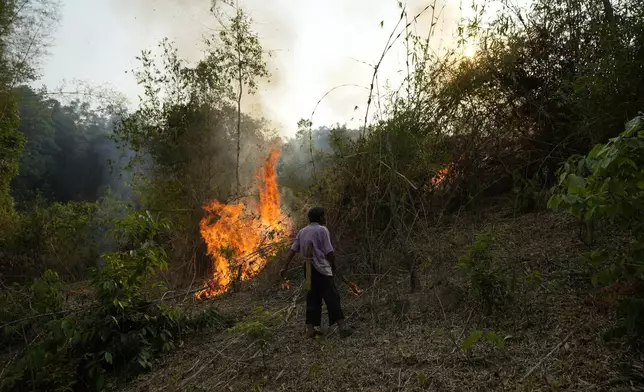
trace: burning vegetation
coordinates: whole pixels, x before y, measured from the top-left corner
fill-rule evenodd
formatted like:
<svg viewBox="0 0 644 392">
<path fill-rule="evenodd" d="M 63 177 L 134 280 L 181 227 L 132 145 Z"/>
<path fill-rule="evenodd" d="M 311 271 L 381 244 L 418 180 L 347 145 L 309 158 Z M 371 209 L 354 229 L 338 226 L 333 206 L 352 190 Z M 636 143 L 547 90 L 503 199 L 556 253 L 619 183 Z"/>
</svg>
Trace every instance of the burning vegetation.
<svg viewBox="0 0 644 392">
<path fill-rule="evenodd" d="M 206 282 L 207 288 L 195 294 L 198 298 L 205 299 L 225 292 L 233 282 L 247 280 L 257 275 L 264 267 L 269 257 L 274 255 L 278 244 L 284 240 L 289 226 L 287 216 L 281 212 L 275 165 L 279 156 L 279 149 L 273 148 L 264 164 L 258 171 L 256 177 L 259 194 L 259 201 L 253 199 L 232 204 L 227 204 L 214 200 L 203 206 L 205 214 L 200 223 L 200 232 L 207 245 L 207 251 L 213 262 L 212 277 Z"/>
<path fill-rule="evenodd" d="M 432 179 L 431 181 L 433 186 L 437 186 L 438 185 L 444 181 L 449 171 L 450 170 L 446 167 L 441 169 L 437 172 L 437 173 Z"/>
</svg>

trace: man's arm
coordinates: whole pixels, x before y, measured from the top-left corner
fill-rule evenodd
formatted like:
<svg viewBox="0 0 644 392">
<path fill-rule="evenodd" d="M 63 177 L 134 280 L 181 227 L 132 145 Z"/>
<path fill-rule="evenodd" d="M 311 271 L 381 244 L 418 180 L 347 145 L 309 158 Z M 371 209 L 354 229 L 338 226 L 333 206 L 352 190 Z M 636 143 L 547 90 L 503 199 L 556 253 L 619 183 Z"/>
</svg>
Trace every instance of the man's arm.
<svg viewBox="0 0 644 392">
<path fill-rule="evenodd" d="M 282 279 L 285 279 L 285 274 L 288 269 L 289 265 L 293 259 L 296 254 L 293 250 L 289 250 L 287 255 L 284 267 L 280 272 L 280 275 Z"/>
<path fill-rule="evenodd" d="M 326 260 L 328 261 L 331 267 L 333 275 L 337 275 L 345 284 L 351 285 L 344 276 L 343 276 L 339 270 L 335 256 L 333 247 L 330 240 L 330 234 L 328 230 L 325 226 L 320 235 L 322 236 L 321 241 Z"/>
<path fill-rule="evenodd" d="M 280 270 L 280 275 L 284 280 L 285 278 L 285 274 L 291 261 L 292 261 L 295 255 L 300 252 L 300 232 L 298 232 L 293 243 L 289 249 L 285 262 L 284 268 Z"/>
<path fill-rule="evenodd" d="M 338 276 L 342 281 L 348 285 L 350 285 L 350 282 L 343 276 L 338 267 L 335 256 L 333 251 L 327 253 L 325 257 L 329 262 L 330 263 L 333 274 L 334 275 Z"/>
<path fill-rule="evenodd" d="M 344 276 L 340 271 L 336 262 L 335 256 L 333 252 L 329 252 L 326 257 L 330 264 L 332 269 L 333 275 L 338 276 L 356 295 L 361 295 L 362 292 L 355 283 L 351 282 L 347 279 Z"/>
</svg>

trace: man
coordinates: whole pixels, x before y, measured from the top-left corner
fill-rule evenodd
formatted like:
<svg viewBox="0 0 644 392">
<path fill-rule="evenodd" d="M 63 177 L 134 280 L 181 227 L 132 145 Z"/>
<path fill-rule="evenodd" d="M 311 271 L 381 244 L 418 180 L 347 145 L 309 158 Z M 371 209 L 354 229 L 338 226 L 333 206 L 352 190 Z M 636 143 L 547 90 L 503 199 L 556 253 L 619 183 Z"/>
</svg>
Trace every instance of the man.
<svg viewBox="0 0 644 392">
<path fill-rule="evenodd" d="M 281 277 L 285 279 L 285 273 L 296 253 L 302 253 L 306 261 L 305 271 L 307 292 L 306 315 L 307 337 L 313 337 L 318 333 L 314 328 L 320 326 L 321 322 L 322 299 L 326 303 L 329 317 L 329 327 L 337 322 L 339 329 L 339 336 L 348 337 L 355 331 L 346 325 L 340 302 L 340 298 L 334 283 L 334 274 L 338 275 L 342 280 L 347 282 L 337 270 L 334 253 L 328 229 L 324 226 L 326 222 L 323 207 L 313 207 L 308 212 L 309 225 L 301 229 L 297 234 L 287 256 L 285 266 L 280 272 Z"/>
</svg>

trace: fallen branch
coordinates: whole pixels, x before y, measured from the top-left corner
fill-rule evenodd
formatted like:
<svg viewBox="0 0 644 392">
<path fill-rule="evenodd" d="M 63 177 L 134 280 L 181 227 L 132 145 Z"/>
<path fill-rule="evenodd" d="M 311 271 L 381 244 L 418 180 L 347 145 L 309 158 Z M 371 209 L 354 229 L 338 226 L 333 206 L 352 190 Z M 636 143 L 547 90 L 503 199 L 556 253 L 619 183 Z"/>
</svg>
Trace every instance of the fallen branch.
<svg viewBox="0 0 644 392">
<path fill-rule="evenodd" d="M 79 310 L 68 310 L 53 312 L 36 314 L 31 316 L 16 320 L 0 325 L 0 331 L 6 327 L 19 323 L 43 317 L 69 314 L 74 312 L 78 312 L 87 309 L 83 309 Z"/>
<path fill-rule="evenodd" d="M 520 381 L 521 382 L 522 382 L 528 377 L 538 368 L 550 357 L 578 330 L 576 329 L 572 331 L 561 341 L 545 356 L 524 375 Z"/>
<path fill-rule="evenodd" d="M 457 339 L 457 341 L 460 341 L 463 337 L 467 329 L 468 324 L 471 318 L 474 308 L 471 308 L 469 315 L 466 321 L 465 322 L 464 327 L 461 333 Z M 456 347 L 452 350 L 452 354 L 456 351 L 458 347 Z"/>
<path fill-rule="evenodd" d="M 292 303 L 288 309 L 283 324 L 287 322 L 291 315 L 293 310 L 295 309 L 297 304 L 297 300 L 299 299 L 302 289 L 303 285 L 300 285 L 300 286 L 297 292 L 293 297 Z"/>
<path fill-rule="evenodd" d="M 44 317 L 54 316 L 65 315 L 73 314 L 91 310 L 101 305 L 98 304 L 93 304 L 95 305 L 84 308 L 78 309 L 71 309 L 53 312 L 41 313 L 30 316 L 16 320 L 11 321 L 0 325 L 0 331 L 6 327 L 26 321 L 33 320 Z M 165 297 L 166 293 L 160 298 L 146 302 L 136 307 L 138 309 L 154 304 L 161 302 L 166 301 L 177 298 L 182 296 L 200 291 L 209 287 L 205 286 L 199 288 L 190 290 L 170 297 Z"/>
<path fill-rule="evenodd" d="M 231 340 L 227 345 L 220 350 L 216 350 L 219 355 L 213 355 L 203 366 L 199 368 L 199 370 L 194 373 L 187 378 L 185 378 L 186 374 L 182 377 L 183 379 L 178 387 L 178 390 L 185 390 L 186 385 L 192 380 L 198 376 L 202 371 L 216 360 L 219 356 L 226 357 L 222 352 L 222 351 L 230 346 L 239 340 L 239 338 L 234 338 L 236 339 Z M 191 371 L 196 366 L 194 366 L 188 371 Z"/>
</svg>

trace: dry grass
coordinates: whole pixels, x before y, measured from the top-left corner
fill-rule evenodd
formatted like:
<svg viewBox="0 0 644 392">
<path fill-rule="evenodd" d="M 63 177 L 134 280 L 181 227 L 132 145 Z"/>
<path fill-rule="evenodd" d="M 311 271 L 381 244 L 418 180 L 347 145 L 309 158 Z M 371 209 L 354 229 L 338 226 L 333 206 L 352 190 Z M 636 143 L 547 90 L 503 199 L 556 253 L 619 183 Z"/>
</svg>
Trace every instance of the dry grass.
<svg viewBox="0 0 644 392">
<path fill-rule="evenodd" d="M 643 358 L 622 342 L 607 344 L 600 334 L 614 324 L 614 309 L 598 306 L 578 259 L 586 246 L 579 241 L 575 223 L 560 215 L 539 213 L 516 216 L 504 209 L 494 209 L 476 219 L 465 216 L 446 227 L 423 231 L 427 237 L 414 242 L 419 249 L 434 257 L 432 266 L 423 278 L 423 289 L 408 295 L 408 277 L 391 274 L 363 281 L 364 295 L 359 297 L 343 294 L 344 311 L 359 331 L 353 336 L 343 340 L 332 330 L 319 340 L 307 340 L 303 335 L 304 302 L 292 300 L 298 297 L 298 287 L 283 291 L 256 288 L 200 303 L 198 307 L 214 307 L 223 314 L 242 320 L 250 317 L 253 307 L 261 306 L 276 314 L 271 337 L 265 342 L 253 340 L 242 334 L 225 332 L 203 333 L 191 337 L 175 352 L 162 358 L 150 373 L 143 375 L 124 387 L 125 391 L 414 391 L 484 391 L 495 390 L 548 391 L 559 390 L 582 391 L 621 391 L 642 390 L 644 375 Z M 497 239 L 494 253 L 524 273 L 537 270 L 542 273 L 542 283 L 531 292 L 519 292 L 516 302 L 486 317 L 473 301 L 467 299 L 464 283 L 453 267 L 465 241 L 482 228 L 491 228 Z M 506 339 L 504 348 L 498 348 L 489 342 L 478 342 L 466 353 L 460 346 L 474 329 L 490 329 Z"/>
</svg>

